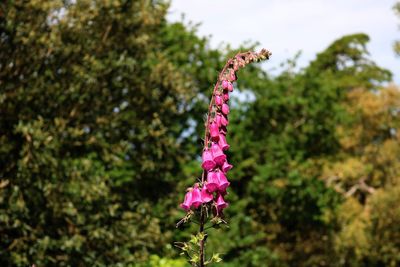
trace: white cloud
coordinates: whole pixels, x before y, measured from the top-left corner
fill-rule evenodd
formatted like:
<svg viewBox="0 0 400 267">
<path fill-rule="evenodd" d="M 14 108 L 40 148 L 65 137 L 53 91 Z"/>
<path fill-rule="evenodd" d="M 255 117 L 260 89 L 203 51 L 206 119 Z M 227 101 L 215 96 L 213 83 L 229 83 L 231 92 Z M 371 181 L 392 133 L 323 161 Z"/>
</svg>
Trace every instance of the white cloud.
<svg viewBox="0 0 400 267">
<path fill-rule="evenodd" d="M 313 59 L 316 54 L 324 49 L 334 40 L 346 34 L 361 32 L 367 33 L 371 37 L 371 41 L 368 47 L 372 57 L 378 64 L 391 70 L 395 75 L 395 80 L 400 83 L 400 59 L 395 57 L 392 47 L 393 41 L 400 38 L 400 32 L 398 28 L 400 21 L 395 15 L 392 9 L 395 0 L 337 0 L 333 1 L 321 0 L 249 0 L 245 1 L 235 0 L 204 0 L 200 1 L 190 0 L 173 0 L 169 16 L 170 21 L 180 20 L 180 14 L 185 13 L 187 20 L 203 23 L 198 30 L 201 35 L 212 35 L 211 43 L 214 47 L 223 42 L 236 46 L 247 40 L 258 41 L 261 45 L 272 51 L 271 66 L 276 66 L 281 62 L 294 55 L 298 51 L 302 49 L 303 53 L 299 63 L 304 66 L 308 61 Z"/>
</svg>

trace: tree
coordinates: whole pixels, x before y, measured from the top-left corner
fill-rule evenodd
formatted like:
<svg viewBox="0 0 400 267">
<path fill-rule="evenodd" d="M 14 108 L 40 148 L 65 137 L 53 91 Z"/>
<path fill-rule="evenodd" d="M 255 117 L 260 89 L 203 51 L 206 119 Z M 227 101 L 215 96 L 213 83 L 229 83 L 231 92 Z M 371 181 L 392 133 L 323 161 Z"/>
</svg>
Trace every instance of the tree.
<svg viewBox="0 0 400 267">
<path fill-rule="evenodd" d="M 352 120 L 352 115 L 346 108 L 347 96 L 360 86 L 372 91 L 383 81 L 390 80 L 390 72 L 377 66 L 367 58 L 366 45 L 369 37 L 362 34 L 355 34 L 338 39 L 324 51 L 317 55 L 316 60 L 300 72 L 294 72 L 291 67 L 274 79 L 265 74 L 248 86 L 254 94 L 255 100 L 242 104 L 242 109 L 237 112 L 233 111 L 233 136 L 228 140 L 232 148 L 233 180 L 232 187 L 235 195 L 230 197 L 233 206 L 228 212 L 232 216 L 230 237 L 223 239 L 226 250 L 225 259 L 234 263 L 233 265 L 262 266 L 267 264 L 273 266 L 309 266 L 339 264 L 338 257 L 332 252 L 335 242 L 336 233 L 340 228 L 337 213 L 344 197 L 326 182 L 321 172 L 332 158 L 341 158 L 340 135 L 336 132 L 337 126 L 352 121 L 351 128 L 358 124 Z"/>
<path fill-rule="evenodd" d="M 0 120 L 1 160 L 0 175 L 0 225 L 1 243 L 0 265 L 26 266 L 30 264 L 62 266 L 118 266 L 147 260 L 149 253 L 159 254 L 164 248 L 167 236 L 161 229 L 166 222 L 159 220 L 169 215 L 168 201 L 164 203 L 173 193 L 181 172 L 181 162 L 186 160 L 181 136 L 182 126 L 187 124 L 194 101 L 193 96 L 204 89 L 208 77 L 206 73 L 194 78 L 194 74 L 204 69 L 191 63 L 208 57 L 209 62 L 219 62 L 219 53 L 205 48 L 206 39 L 198 38 L 193 31 L 179 23 L 169 25 L 164 18 L 168 5 L 163 1 L 82 1 L 9 1 L 1 3 L 0 20 L 0 82 L 1 116 Z M 177 49 L 183 47 L 192 52 L 192 62 L 185 60 L 188 51 Z M 163 215 L 156 214 L 164 208 Z"/>
</svg>

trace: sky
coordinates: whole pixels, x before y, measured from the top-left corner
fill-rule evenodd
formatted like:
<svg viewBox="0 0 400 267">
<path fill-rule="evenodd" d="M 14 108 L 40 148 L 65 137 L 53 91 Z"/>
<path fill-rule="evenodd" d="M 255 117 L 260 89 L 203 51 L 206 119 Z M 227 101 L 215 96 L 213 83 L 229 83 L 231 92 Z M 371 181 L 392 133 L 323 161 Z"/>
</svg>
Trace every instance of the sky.
<svg viewBox="0 0 400 267">
<path fill-rule="evenodd" d="M 182 14 L 185 14 L 185 22 L 201 23 L 199 30 L 200 36 L 211 36 L 211 46 L 215 48 L 222 43 L 231 44 L 234 48 L 247 41 L 256 41 L 260 43 L 260 47 L 266 48 L 272 52 L 272 56 L 268 64 L 267 70 L 273 72 L 278 70 L 280 63 L 292 58 L 301 50 L 301 56 L 298 61 L 299 67 L 305 67 L 309 61 L 314 59 L 317 53 L 322 51 L 326 48 L 335 40 L 345 35 L 362 32 L 368 34 L 371 39 L 367 47 L 373 60 L 379 65 L 393 71 L 395 83 L 400 84 L 400 58 L 395 55 L 393 49 L 394 40 L 400 40 L 400 17 L 396 16 L 392 8 L 397 0 L 257 0 L 172 0 L 168 16 L 168 21 L 181 21 Z"/>
</svg>

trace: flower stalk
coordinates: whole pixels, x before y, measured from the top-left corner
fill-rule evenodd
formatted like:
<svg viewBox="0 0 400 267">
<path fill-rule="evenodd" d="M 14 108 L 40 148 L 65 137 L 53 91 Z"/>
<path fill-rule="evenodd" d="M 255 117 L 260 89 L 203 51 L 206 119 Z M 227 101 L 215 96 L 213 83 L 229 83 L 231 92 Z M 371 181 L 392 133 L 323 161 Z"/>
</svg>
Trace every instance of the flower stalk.
<svg viewBox="0 0 400 267">
<path fill-rule="evenodd" d="M 175 243 L 176 246 L 182 250 L 182 254 L 187 256 L 192 266 L 203 267 L 213 262 L 217 262 L 222 261 L 217 252 L 213 256 L 207 260 L 205 250 L 206 246 L 207 234 L 205 231 L 205 227 L 208 222 L 212 224 L 207 229 L 213 227 L 215 228 L 227 223 L 224 219 L 223 211 L 229 204 L 225 200 L 230 183 L 226 176 L 227 172 L 234 166 L 228 163 L 225 153 L 230 147 L 226 140 L 227 131 L 227 127 L 229 123 L 228 116 L 230 111 L 229 104 L 229 95 L 234 89 L 233 83 L 237 81 L 237 71 L 250 63 L 268 59 L 271 53 L 263 48 L 260 52 L 250 52 L 239 53 L 232 58 L 228 60 L 220 73 L 214 87 L 209 106 L 205 124 L 204 143 L 202 154 L 202 162 L 201 166 L 203 170 L 200 182 L 196 183 L 191 187 L 188 188 L 183 203 L 179 206 L 187 212 L 186 216 L 177 223 L 177 227 L 185 223 L 192 221 L 197 216 L 199 224 L 199 232 L 188 242 L 183 242 Z"/>
</svg>

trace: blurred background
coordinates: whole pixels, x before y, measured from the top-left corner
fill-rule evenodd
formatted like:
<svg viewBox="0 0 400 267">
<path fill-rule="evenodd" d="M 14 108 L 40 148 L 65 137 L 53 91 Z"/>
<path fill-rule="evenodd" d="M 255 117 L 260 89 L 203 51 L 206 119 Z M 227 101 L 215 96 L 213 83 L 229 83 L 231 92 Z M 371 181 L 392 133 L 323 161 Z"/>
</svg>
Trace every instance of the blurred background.
<svg viewBox="0 0 400 267">
<path fill-rule="evenodd" d="M 227 197 L 230 207 L 225 211 L 230 228 L 213 230 L 208 241 L 208 249 L 223 253 L 222 267 L 245 266 L 400 266 L 400 134 L 399 45 L 400 3 L 395 1 L 333 1 L 311 0 L 257 1 L 65 0 L 4 0 L 0 5 L 0 266 L 165 266 L 187 266 L 172 243 L 186 239 L 195 229 L 176 230 L 175 223 L 185 214 L 178 206 L 183 199 L 184 191 L 201 173 L 199 161 L 205 116 L 213 84 L 225 61 L 239 51 L 267 48 L 273 53 L 270 61 L 241 70 L 233 99 L 227 139 L 231 146 L 228 157 L 234 166 L 229 177 L 232 186 Z"/>
</svg>

